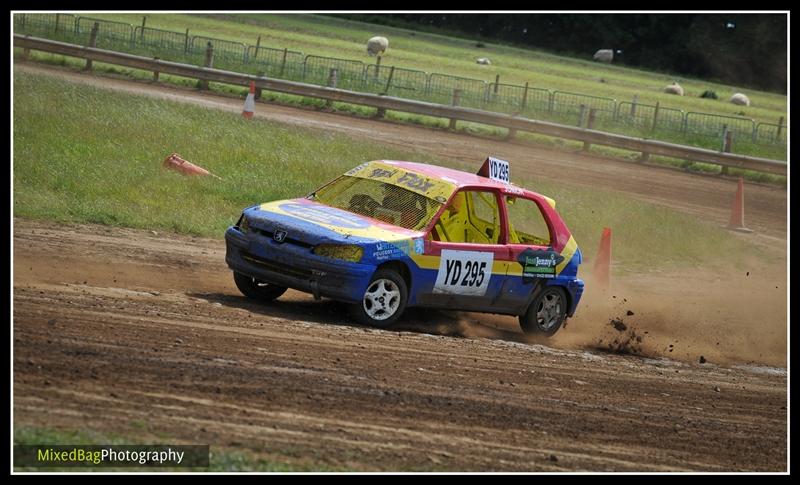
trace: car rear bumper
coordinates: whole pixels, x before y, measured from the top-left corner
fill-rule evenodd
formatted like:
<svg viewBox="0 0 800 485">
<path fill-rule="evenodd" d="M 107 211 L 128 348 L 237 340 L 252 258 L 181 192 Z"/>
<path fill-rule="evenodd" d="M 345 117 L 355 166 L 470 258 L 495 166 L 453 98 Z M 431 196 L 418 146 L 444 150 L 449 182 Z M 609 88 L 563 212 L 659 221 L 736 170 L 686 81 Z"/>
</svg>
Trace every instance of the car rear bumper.
<svg viewBox="0 0 800 485">
<path fill-rule="evenodd" d="M 226 232 L 226 263 L 232 270 L 255 278 L 265 282 L 310 293 L 316 298 L 325 297 L 348 302 L 360 302 L 375 270 L 375 266 L 348 262 L 314 255 L 309 248 L 287 243 L 278 243 L 259 234 L 244 234 L 236 227 L 230 227 Z"/>
<path fill-rule="evenodd" d="M 584 288 L 584 281 L 580 279 L 576 278 L 577 279 L 570 280 L 565 287 L 569 294 L 570 305 L 567 312 L 567 317 L 572 317 L 574 314 L 581 299 Z"/>
</svg>

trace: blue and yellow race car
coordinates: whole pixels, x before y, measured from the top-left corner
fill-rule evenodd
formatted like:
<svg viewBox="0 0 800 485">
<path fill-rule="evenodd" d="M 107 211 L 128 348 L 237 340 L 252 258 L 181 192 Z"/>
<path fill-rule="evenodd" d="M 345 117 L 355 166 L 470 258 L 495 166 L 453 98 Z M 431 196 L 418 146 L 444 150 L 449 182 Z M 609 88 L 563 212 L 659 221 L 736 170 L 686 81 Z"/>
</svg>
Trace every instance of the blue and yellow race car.
<svg viewBox="0 0 800 485">
<path fill-rule="evenodd" d="M 406 307 L 417 306 L 517 315 L 524 332 L 551 336 L 574 314 L 585 285 L 576 275 L 583 258 L 576 242 L 555 209 L 555 202 L 547 197 L 510 184 L 508 162 L 489 157 L 477 175 L 427 164 L 395 161 L 372 161 L 358 166 L 302 198 L 264 203 L 245 209 L 237 223 L 226 231 L 226 262 L 233 271 L 236 285 L 245 296 L 264 301 L 274 300 L 290 288 L 352 304 L 353 315 L 359 322 L 385 328 L 400 318 Z"/>
</svg>

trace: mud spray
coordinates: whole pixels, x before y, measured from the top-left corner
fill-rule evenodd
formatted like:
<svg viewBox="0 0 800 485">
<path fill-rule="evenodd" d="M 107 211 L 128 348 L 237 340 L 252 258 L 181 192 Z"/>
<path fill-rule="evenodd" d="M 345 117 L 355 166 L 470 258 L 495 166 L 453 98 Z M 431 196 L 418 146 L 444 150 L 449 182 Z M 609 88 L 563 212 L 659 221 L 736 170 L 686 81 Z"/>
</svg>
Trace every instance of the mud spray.
<svg viewBox="0 0 800 485">
<path fill-rule="evenodd" d="M 694 363 L 754 363 L 785 367 L 787 339 L 786 269 L 778 265 L 774 268 L 757 268 L 716 272 L 693 269 L 689 272 L 678 274 L 656 273 L 615 277 L 607 291 L 592 283 L 591 273 L 587 275 L 586 292 L 576 315 L 552 340 L 554 346 L 590 349 L 654 357 L 665 357 Z"/>
<path fill-rule="evenodd" d="M 613 276 L 609 288 L 604 290 L 594 281 L 590 270 L 581 275 L 586 281 L 585 291 L 575 316 L 552 338 L 544 339 L 522 334 L 517 317 L 462 312 L 454 319 L 452 312 L 410 311 L 406 330 L 471 338 L 486 338 L 540 344 L 558 348 L 609 352 L 655 358 L 663 357 L 691 363 L 714 364 L 754 364 L 785 367 L 787 350 L 787 285 L 785 261 L 776 261 L 774 265 L 748 264 L 722 271 L 694 268 L 685 272 L 660 271 Z"/>
</svg>

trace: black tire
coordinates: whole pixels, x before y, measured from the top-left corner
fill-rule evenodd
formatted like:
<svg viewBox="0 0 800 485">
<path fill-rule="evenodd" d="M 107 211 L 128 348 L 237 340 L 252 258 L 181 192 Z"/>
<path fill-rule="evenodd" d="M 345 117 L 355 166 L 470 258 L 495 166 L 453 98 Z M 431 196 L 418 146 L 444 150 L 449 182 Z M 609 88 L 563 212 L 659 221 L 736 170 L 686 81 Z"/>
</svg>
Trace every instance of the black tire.
<svg viewBox="0 0 800 485">
<path fill-rule="evenodd" d="M 537 335 L 549 337 L 555 334 L 561 327 L 566 319 L 567 303 L 567 299 L 565 291 L 561 287 L 555 286 L 546 286 L 531 303 L 526 313 L 519 317 L 520 325 L 523 331 L 527 334 Z"/>
<path fill-rule="evenodd" d="M 236 285 L 240 292 L 249 298 L 267 302 L 274 300 L 282 295 L 288 288 L 259 281 L 252 277 L 234 271 L 234 280 Z"/>
<path fill-rule="evenodd" d="M 405 310 L 408 294 L 406 282 L 397 272 L 389 269 L 380 269 L 374 273 L 361 302 L 352 305 L 351 309 L 353 316 L 359 323 L 379 328 L 387 328 L 397 321 Z"/>
</svg>

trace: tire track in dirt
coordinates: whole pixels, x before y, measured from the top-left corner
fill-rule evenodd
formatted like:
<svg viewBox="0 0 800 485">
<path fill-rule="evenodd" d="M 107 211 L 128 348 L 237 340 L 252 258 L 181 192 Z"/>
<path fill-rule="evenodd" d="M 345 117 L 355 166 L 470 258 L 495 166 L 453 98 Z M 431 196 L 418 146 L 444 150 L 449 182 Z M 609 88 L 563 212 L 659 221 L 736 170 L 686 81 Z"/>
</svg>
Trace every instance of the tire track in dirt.
<svg viewBox="0 0 800 485">
<path fill-rule="evenodd" d="M 472 326 L 462 318 L 419 311 L 405 329 L 385 331 L 350 324 L 339 304 L 291 292 L 273 305 L 257 305 L 238 295 L 225 266 L 221 241 L 92 225 L 68 225 L 14 219 L 14 425 L 99 430 L 156 441 L 164 438 L 250 452 L 265 458 L 292 464 L 313 463 L 359 470 L 660 471 L 786 470 L 786 371 L 781 369 L 727 367 L 550 347 L 505 339 L 505 332 L 486 339 L 425 334 L 417 321 L 431 320 L 445 324 Z"/>
</svg>

